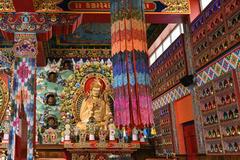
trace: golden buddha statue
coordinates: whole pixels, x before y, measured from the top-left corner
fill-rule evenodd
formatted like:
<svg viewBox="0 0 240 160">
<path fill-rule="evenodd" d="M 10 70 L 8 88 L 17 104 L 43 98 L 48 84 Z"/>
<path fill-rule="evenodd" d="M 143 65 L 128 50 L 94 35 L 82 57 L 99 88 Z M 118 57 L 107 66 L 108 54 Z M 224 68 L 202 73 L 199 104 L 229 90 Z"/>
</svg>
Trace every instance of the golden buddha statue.
<svg viewBox="0 0 240 160">
<path fill-rule="evenodd" d="M 93 116 L 95 119 L 97 127 L 100 128 L 106 127 L 108 120 L 111 115 L 110 107 L 109 106 L 107 102 L 108 101 L 105 101 L 102 95 L 102 85 L 98 79 L 96 79 L 91 83 L 90 88 L 90 92 L 89 96 L 82 101 L 82 104 L 80 110 L 80 120 L 77 125 L 80 129 L 81 130 L 86 130 L 87 126 L 86 128 L 87 122 L 88 122 L 90 117 Z"/>
</svg>

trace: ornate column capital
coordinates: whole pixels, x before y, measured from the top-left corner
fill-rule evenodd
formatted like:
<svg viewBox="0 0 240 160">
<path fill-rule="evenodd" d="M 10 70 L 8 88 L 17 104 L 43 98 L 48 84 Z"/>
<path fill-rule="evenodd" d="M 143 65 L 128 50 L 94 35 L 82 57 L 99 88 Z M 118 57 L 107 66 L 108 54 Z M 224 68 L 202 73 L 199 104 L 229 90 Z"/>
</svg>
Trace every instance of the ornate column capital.
<svg viewBox="0 0 240 160">
<path fill-rule="evenodd" d="M 55 13 L 46 13 L 26 12 L 19 12 L 15 13 L 11 12 L 3 12 L 5 13 L 0 13 L 0 29 L 6 32 L 13 32 L 11 33 L 18 32 L 38 33 L 42 33 L 52 31 L 52 27 L 55 25 L 74 25 L 77 21 L 80 16 L 80 15 L 67 14 Z"/>
<path fill-rule="evenodd" d="M 15 33 L 14 39 L 15 37 L 15 43 L 13 49 L 14 52 L 16 57 L 23 57 L 36 58 L 37 52 L 37 45 L 36 34 L 30 33 L 29 34 L 23 33 Z"/>
</svg>

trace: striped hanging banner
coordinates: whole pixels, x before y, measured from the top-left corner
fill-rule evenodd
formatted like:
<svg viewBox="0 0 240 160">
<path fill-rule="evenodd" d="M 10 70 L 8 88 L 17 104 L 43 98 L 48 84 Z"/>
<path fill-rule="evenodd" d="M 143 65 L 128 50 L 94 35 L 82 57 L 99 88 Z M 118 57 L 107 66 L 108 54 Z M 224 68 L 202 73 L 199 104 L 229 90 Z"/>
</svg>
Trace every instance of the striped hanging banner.
<svg viewBox="0 0 240 160">
<path fill-rule="evenodd" d="M 24 34 L 15 34 L 15 40 L 14 51 L 15 55 L 14 70 L 13 80 L 12 97 L 13 110 L 12 121 L 12 127 L 10 133 L 8 153 L 8 160 L 20 159 L 33 160 L 33 153 L 34 133 L 35 111 L 35 81 L 36 59 L 37 50 L 36 45 L 36 34 Z"/>
<path fill-rule="evenodd" d="M 111 25 L 112 43 L 113 67 L 114 82 L 113 86 L 115 94 L 115 100 L 114 105 L 115 109 L 115 123 L 120 126 L 136 126 L 140 127 L 147 126 L 151 125 L 153 123 L 152 104 L 151 98 L 149 90 L 150 83 L 150 79 L 148 65 L 148 56 L 146 53 L 147 46 L 146 39 L 146 26 L 144 16 L 144 5 L 143 0 L 111 0 L 111 13 L 112 27 Z"/>
</svg>

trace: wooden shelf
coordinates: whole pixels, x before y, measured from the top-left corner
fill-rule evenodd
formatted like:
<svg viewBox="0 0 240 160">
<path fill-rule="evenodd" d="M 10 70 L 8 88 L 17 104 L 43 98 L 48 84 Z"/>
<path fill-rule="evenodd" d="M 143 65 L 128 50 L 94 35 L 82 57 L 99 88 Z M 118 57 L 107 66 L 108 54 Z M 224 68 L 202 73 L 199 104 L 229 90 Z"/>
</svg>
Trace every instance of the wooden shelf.
<svg viewBox="0 0 240 160">
<path fill-rule="evenodd" d="M 160 144 L 160 146 L 167 146 L 171 145 L 172 147 L 173 143 L 168 143 L 170 144 Z"/>
<path fill-rule="evenodd" d="M 236 152 L 232 152 L 228 151 L 225 150 L 225 154 L 234 155 L 240 155 L 240 151 Z"/>
<path fill-rule="evenodd" d="M 237 102 L 233 102 L 235 103 L 231 103 L 223 105 L 217 105 L 219 109 L 224 108 L 230 108 L 232 106 L 237 106 Z"/>
<path fill-rule="evenodd" d="M 160 124 L 160 127 L 165 127 L 169 126 L 171 122 L 163 124 Z"/>
<path fill-rule="evenodd" d="M 239 29 L 240 23 L 238 19 L 237 22 L 234 26 L 229 25 L 229 21 L 236 17 L 239 13 L 239 5 L 236 5 L 236 2 L 232 1 L 226 1 L 229 3 L 218 3 L 221 1 L 212 1 L 210 5 L 191 23 L 192 39 L 191 39 L 193 47 L 193 58 L 196 65 L 194 65 L 195 70 L 199 70 L 207 65 L 208 62 L 214 60 L 220 56 L 224 52 L 228 50 L 238 43 L 238 40 L 231 43 L 232 36 L 230 35 Z M 223 32 L 213 40 L 212 38 L 214 33 L 216 35 L 221 28 L 225 28 Z M 203 41 L 208 43 L 206 47 L 202 47 Z M 220 48 L 220 45 L 226 43 L 228 44 Z M 198 52 L 197 54 L 197 48 L 203 48 Z M 201 59 L 207 55 L 209 55 L 206 59 Z M 234 9 L 231 9 L 232 5 L 234 6 Z"/>
<path fill-rule="evenodd" d="M 234 86 L 230 86 L 232 87 L 228 87 L 220 90 L 216 90 L 215 93 L 217 95 L 221 95 L 227 92 L 227 93 L 231 93 L 234 92 Z"/>
<path fill-rule="evenodd" d="M 229 135 L 231 136 L 223 135 L 224 140 L 225 139 L 233 139 L 240 138 L 240 134 L 236 134 L 234 135 Z"/>
<path fill-rule="evenodd" d="M 160 126 L 159 130 L 156 131 L 159 133 L 161 133 L 163 129 L 167 129 L 170 131 L 166 134 L 162 133 L 157 135 L 158 141 L 160 143 L 154 144 L 156 145 L 156 149 L 159 153 L 163 153 L 164 150 L 168 150 L 169 151 L 174 152 L 174 146 L 172 126 L 171 115 L 170 105 L 167 105 L 162 107 L 157 110 L 154 111 L 154 115 L 158 115 L 159 117 L 159 118 L 154 120 L 157 121 L 154 123 L 158 123 Z M 163 119 L 167 119 L 169 120 L 168 123 L 162 124 L 160 124 L 160 120 L 165 120 Z M 162 144 L 163 141 L 167 141 L 166 142 L 170 141 L 173 143 L 169 144 Z M 162 113 L 162 111 L 166 111 L 167 113 L 162 115 L 158 113 Z"/>
<path fill-rule="evenodd" d="M 208 141 L 221 141 L 221 137 L 218 137 L 214 138 L 205 138 L 207 142 Z"/>
<path fill-rule="evenodd" d="M 228 125 L 230 123 L 234 124 L 239 122 L 239 118 L 236 118 L 236 119 L 222 120 L 220 120 L 221 125 Z"/>
<path fill-rule="evenodd" d="M 206 116 L 206 115 L 217 112 L 216 108 L 213 109 L 205 111 L 202 111 L 202 114 Z"/>
<path fill-rule="evenodd" d="M 200 103 L 209 102 L 214 100 L 215 96 L 214 94 L 209 96 L 208 96 L 205 98 L 200 99 Z"/>
<path fill-rule="evenodd" d="M 208 151 L 207 153 L 210 155 L 220 155 L 224 153 L 222 152 L 212 152 Z"/>
<path fill-rule="evenodd" d="M 233 102 L 235 103 L 232 103 L 224 105 L 217 105 L 219 110 L 225 109 L 228 108 L 238 107 L 238 103 L 237 102 Z"/>
<path fill-rule="evenodd" d="M 230 97 L 233 92 L 235 95 L 235 102 L 233 103 L 222 105 L 216 105 L 216 108 L 206 111 L 201 110 L 201 114 L 203 122 L 202 123 L 204 130 L 219 129 L 220 133 L 220 137 L 210 138 L 206 136 L 205 139 L 206 146 L 208 145 L 215 144 L 220 145 L 220 143 L 223 147 L 223 150 L 226 149 L 224 144 L 230 142 L 234 141 L 235 142 L 239 142 L 240 140 L 240 135 L 237 134 L 237 129 L 236 127 L 240 124 L 240 112 L 237 118 L 225 120 L 221 119 L 222 117 L 223 119 L 223 113 L 227 111 L 227 117 L 231 109 L 233 113 L 236 108 L 239 112 L 240 111 L 239 104 L 239 97 L 238 82 L 240 82 L 240 80 L 237 79 L 236 75 L 236 71 L 232 71 L 232 72 L 227 73 L 203 86 L 202 85 L 199 89 L 198 87 L 198 93 L 202 93 L 204 89 L 210 86 L 211 85 L 213 86 L 214 94 L 209 97 L 207 97 L 204 99 L 199 100 L 199 103 L 208 102 L 215 100 L 216 103 L 219 103 L 219 99 L 221 102 L 221 97 L 224 95 L 225 99 L 228 94 Z M 217 90 L 216 87 L 218 87 L 219 82 L 223 81 L 225 79 L 232 79 L 233 81 L 233 86 L 229 88 L 226 88 L 221 90 Z M 211 115 L 215 116 L 216 113 L 218 116 L 218 123 L 208 124 L 203 123 L 206 121 L 206 117 Z M 236 128 L 236 134 L 235 136 L 227 136 L 223 134 L 227 133 L 223 130 L 227 127 L 230 127 L 233 126 Z M 207 152 L 207 154 L 212 155 L 221 155 L 226 153 L 218 152 Z M 235 153 L 229 153 L 227 153 L 231 155 Z M 239 147 L 240 149 L 240 144 Z"/>
<path fill-rule="evenodd" d="M 209 95 L 204 97 L 200 97 L 200 102 L 203 102 L 201 101 L 205 102 L 206 100 L 210 100 L 216 96 L 213 94 L 211 95 Z"/>
<path fill-rule="evenodd" d="M 208 129 L 212 128 L 215 128 L 219 126 L 219 124 L 217 123 L 212 124 L 204 125 L 204 128 Z"/>
</svg>

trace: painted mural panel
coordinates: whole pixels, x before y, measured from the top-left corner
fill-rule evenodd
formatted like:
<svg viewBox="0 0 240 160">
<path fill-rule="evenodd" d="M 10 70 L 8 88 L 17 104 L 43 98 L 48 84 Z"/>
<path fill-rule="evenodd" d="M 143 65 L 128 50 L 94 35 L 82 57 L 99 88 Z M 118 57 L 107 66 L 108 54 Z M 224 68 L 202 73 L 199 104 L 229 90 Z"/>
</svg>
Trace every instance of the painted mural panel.
<svg viewBox="0 0 240 160">
<path fill-rule="evenodd" d="M 61 36 L 58 42 L 57 41 L 57 45 L 82 45 L 86 44 L 91 45 L 95 44 L 99 45 L 106 44 L 110 44 L 111 42 L 111 25 L 107 23 L 92 23 L 90 24 L 83 24 L 78 27 L 75 32 L 67 36 Z"/>
</svg>

